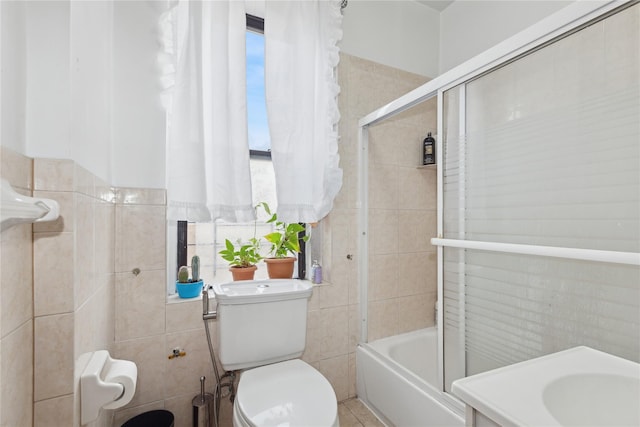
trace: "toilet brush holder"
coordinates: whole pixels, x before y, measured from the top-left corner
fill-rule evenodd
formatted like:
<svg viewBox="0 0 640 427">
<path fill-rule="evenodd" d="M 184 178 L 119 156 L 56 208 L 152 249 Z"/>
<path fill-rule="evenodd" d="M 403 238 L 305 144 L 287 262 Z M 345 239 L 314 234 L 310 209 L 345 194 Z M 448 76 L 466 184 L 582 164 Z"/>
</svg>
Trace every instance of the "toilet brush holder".
<svg viewBox="0 0 640 427">
<path fill-rule="evenodd" d="M 213 394 L 205 392 L 205 378 L 203 375 L 200 379 L 201 387 L 201 392 L 192 399 L 193 411 L 193 427 L 215 427 L 214 421 L 215 413 L 215 399 Z"/>
</svg>

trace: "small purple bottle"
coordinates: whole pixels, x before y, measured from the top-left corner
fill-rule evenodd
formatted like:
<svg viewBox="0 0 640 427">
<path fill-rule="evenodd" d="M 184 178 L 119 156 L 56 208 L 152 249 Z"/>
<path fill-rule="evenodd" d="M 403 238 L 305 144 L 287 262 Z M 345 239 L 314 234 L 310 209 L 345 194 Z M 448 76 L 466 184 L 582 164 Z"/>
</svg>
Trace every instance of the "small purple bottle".
<svg viewBox="0 0 640 427">
<path fill-rule="evenodd" d="M 317 284 L 323 283 L 322 282 L 322 268 L 319 264 L 317 260 L 314 260 L 312 266 L 311 271 L 311 275 L 312 283 Z"/>
</svg>

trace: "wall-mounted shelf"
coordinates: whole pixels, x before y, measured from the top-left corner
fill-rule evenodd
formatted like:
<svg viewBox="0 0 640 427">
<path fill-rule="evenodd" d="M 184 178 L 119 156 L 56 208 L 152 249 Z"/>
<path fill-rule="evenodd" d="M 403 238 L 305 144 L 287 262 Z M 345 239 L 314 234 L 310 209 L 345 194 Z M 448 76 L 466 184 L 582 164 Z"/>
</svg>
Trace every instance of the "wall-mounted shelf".
<svg viewBox="0 0 640 427">
<path fill-rule="evenodd" d="M 55 200 L 42 198 L 35 198 L 22 195 L 16 192 L 6 180 L 2 179 L 0 182 L 0 230 L 4 230 L 14 225 L 22 223 L 35 222 L 53 221 L 57 219 L 59 215 L 59 205 Z"/>
</svg>

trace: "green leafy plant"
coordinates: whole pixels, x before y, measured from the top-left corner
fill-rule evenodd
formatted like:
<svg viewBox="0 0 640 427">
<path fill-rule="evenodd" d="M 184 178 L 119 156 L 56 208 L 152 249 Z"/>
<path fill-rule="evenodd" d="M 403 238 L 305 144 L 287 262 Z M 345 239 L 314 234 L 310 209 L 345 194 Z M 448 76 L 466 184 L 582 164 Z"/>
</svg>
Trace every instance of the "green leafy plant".
<svg viewBox="0 0 640 427">
<path fill-rule="evenodd" d="M 259 262 L 262 258 L 259 252 L 260 250 L 260 241 L 254 237 L 249 240 L 249 243 L 243 245 L 240 239 L 237 240 L 238 248 L 228 239 L 225 240 L 225 249 L 218 252 L 226 262 L 227 260 L 231 266 L 242 267 L 249 267 Z"/>
<path fill-rule="evenodd" d="M 279 221 L 275 212 L 272 213 L 269 205 L 265 202 L 261 202 L 256 206 L 263 208 L 271 218 L 265 222 L 275 224 L 275 231 L 264 236 L 265 239 L 271 243 L 270 254 L 275 258 L 286 258 L 289 254 L 294 255 L 300 252 L 299 233 L 304 231 L 305 227 L 297 223 L 287 223 Z M 309 236 L 305 236 L 301 239 L 306 242 Z"/>
<path fill-rule="evenodd" d="M 192 283 L 197 282 L 201 280 L 199 275 L 200 267 L 200 260 L 198 255 L 193 255 L 191 262 L 192 278 L 189 278 L 189 268 L 186 266 L 181 266 L 178 271 L 177 278 L 178 283 Z"/>
</svg>

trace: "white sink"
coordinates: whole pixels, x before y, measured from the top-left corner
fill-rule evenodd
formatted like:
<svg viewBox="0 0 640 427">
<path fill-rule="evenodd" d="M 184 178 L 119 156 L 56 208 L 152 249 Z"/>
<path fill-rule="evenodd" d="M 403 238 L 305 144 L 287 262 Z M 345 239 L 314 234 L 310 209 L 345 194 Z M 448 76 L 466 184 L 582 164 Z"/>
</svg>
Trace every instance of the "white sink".
<svg viewBox="0 0 640 427">
<path fill-rule="evenodd" d="M 503 426 L 640 426 L 640 364 L 586 347 L 577 347 L 454 381 L 451 391 L 468 405 Z"/>
<path fill-rule="evenodd" d="M 561 425 L 568 426 L 604 425 L 615 426 L 640 426 L 640 378 L 617 375 L 584 373 L 564 376 L 552 381 L 544 388 L 542 396 L 544 404 L 550 413 Z"/>
</svg>

